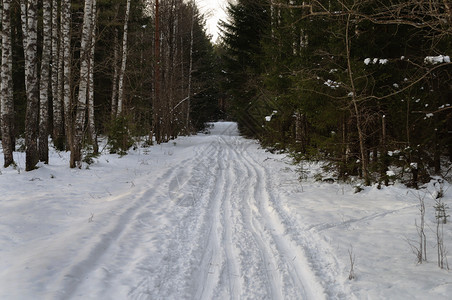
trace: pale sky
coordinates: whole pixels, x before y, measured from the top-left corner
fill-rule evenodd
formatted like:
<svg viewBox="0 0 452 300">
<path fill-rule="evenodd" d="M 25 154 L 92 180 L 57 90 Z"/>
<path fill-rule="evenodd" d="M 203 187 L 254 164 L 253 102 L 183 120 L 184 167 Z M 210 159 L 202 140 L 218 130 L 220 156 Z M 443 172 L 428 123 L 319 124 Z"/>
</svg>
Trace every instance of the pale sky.
<svg viewBox="0 0 452 300">
<path fill-rule="evenodd" d="M 196 0 L 196 3 L 201 12 L 206 16 L 207 21 L 206 26 L 207 24 L 207 33 L 212 35 L 212 41 L 214 42 L 218 39 L 218 34 L 217 24 L 220 19 L 226 19 L 226 9 L 228 0 Z"/>
</svg>

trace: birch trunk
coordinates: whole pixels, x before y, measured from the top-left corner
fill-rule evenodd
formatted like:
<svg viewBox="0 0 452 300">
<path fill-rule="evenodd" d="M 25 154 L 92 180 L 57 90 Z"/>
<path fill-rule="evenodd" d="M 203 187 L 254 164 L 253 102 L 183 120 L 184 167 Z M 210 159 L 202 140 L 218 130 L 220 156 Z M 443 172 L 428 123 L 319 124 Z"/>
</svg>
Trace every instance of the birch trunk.
<svg viewBox="0 0 452 300">
<path fill-rule="evenodd" d="M 26 68 L 26 87 L 27 101 L 25 127 L 26 169 L 27 171 L 34 170 L 39 160 L 38 153 L 38 133 L 39 107 L 39 88 L 38 71 L 37 48 L 37 18 L 38 0 L 28 0 L 26 20 L 27 22 L 26 33 L 27 40 L 25 60 Z"/>
<path fill-rule="evenodd" d="M 51 75 L 51 91 L 52 97 L 53 119 L 53 138 L 54 146 L 59 150 L 64 150 L 64 132 L 63 115 L 62 92 L 61 84 L 62 80 L 62 63 L 60 60 L 59 33 L 58 11 L 59 1 L 55 0 L 52 0 L 52 25 L 51 68 L 50 67 Z"/>
<path fill-rule="evenodd" d="M 81 167 L 81 153 L 82 143 L 85 127 L 86 109 L 89 74 L 89 64 L 91 49 L 90 48 L 92 29 L 91 31 L 92 15 L 92 11 L 93 5 L 92 0 L 85 0 L 83 24 L 80 51 L 80 77 L 78 99 L 76 107 L 76 114 L 73 144 L 73 148 L 71 152 L 71 159 L 70 164 L 73 166 Z"/>
<path fill-rule="evenodd" d="M 96 154 L 98 153 L 97 132 L 96 132 L 94 116 L 94 60 L 95 48 L 96 34 L 97 12 L 97 4 L 96 0 L 91 0 L 93 1 L 92 14 L 91 38 L 89 60 L 89 68 L 88 91 L 88 129 L 91 140 L 93 144 L 93 153 Z"/>
<path fill-rule="evenodd" d="M 41 65 L 40 90 L 40 100 L 39 139 L 39 160 L 47 164 L 49 159 L 48 150 L 48 100 L 50 61 L 51 49 L 52 35 L 51 20 L 51 0 L 43 0 L 43 43 Z"/>
<path fill-rule="evenodd" d="M 2 40 L 1 79 L 1 123 L 2 143 L 4 158 L 4 166 L 5 168 L 14 163 L 13 157 L 13 153 L 15 145 L 14 138 L 14 122 L 12 73 L 12 56 L 11 33 L 11 15 L 10 10 L 11 0 L 3 0 L 2 15 L 2 29 L 3 33 Z"/>
<path fill-rule="evenodd" d="M 21 25 L 23 40 L 22 38 L 22 43 L 24 52 L 25 64 L 24 73 L 25 71 L 25 79 L 28 78 L 29 67 L 28 62 L 26 58 L 26 53 L 28 37 L 27 32 L 28 32 L 27 27 L 27 15 L 28 17 L 27 8 L 27 0 L 20 0 L 21 20 Z M 27 92 L 28 90 L 28 83 L 26 79 L 25 81 L 25 86 Z"/>
<path fill-rule="evenodd" d="M 64 107 L 65 128 L 66 136 L 71 154 L 73 150 L 72 131 L 72 120 L 71 97 L 71 46 L 70 39 L 71 11 L 71 0 L 63 0 L 61 8 L 61 44 L 60 59 L 61 65 L 60 67 L 62 76 L 61 80 L 62 88 L 62 96 Z M 70 163 L 70 167 L 75 167 L 75 166 Z"/>
<path fill-rule="evenodd" d="M 118 90 L 118 101 L 117 116 L 120 116 L 122 114 L 124 103 L 124 76 L 126 67 L 127 57 L 127 49 L 128 27 L 128 23 L 130 11 L 130 8 L 131 0 L 127 0 L 127 4 L 126 8 L 123 33 L 122 57 L 121 67 L 119 71 Z"/>
</svg>

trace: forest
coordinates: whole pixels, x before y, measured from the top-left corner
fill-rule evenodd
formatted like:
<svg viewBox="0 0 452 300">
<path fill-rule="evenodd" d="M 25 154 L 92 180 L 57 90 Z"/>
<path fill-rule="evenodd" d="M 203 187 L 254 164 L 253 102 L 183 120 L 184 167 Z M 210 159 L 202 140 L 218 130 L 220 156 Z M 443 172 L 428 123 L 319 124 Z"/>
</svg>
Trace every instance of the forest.
<svg viewBox="0 0 452 300">
<path fill-rule="evenodd" d="M 123 154 L 132 146 L 134 137 L 147 136 L 149 144 L 165 142 L 182 134 L 190 134 L 203 128 L 206 122 L 218 118 L 216 73 L 218 61 L 204 27 L 205 20 L 194 3 L 180 0 L 147 1 L 95 0 L 78 1 L 64 0 L 24 0 L 16 1 L 4 0 L 2 6 L 1 128 L 4 167 L 14 164 L 13 152 L 17 149 L 26 152 L 26 171 L 33 170 L 39 161 L 48 163 L 48 150 L 50 145 L 61 151 L 68 150 L 71 154 L 70 167 L 81 167 L 82 162 L 99 153 L 97 137 L 107 136 L 111 151 Z"/>
<path fill-rule="evenodd" d="M 414 187 L 436 175 L 450 177 L 452 156 L 452 88 L 450 55 L 452 48 L 452 7 L 450 1 L 440 0 L 346 0 L 342 1 L 256 0 L 241 0 L 229 7 L 230 20 L 223 23 L 223 63 L 227 75 L 224 83 L 229 107 L 244 134 L 259 138 L 263 145 L 275 151 L 290 151 L 297 161 L 308 160 L 323 161 L 326 174 L 332 174 L 336 178 L 322 178 L 347 180 L 351 176 L 359 176 L 366 185 L 373 183 L 386 184 L 399 180 Z"/>
<path fill-rule="evenodd" d="M 227 8 L 229 17 L 220 23 L 221 39 L 214 45 L 206 33 L 204 16 L 199 12 L 195 1 L 169 0 L 89 0 L 81 1 L 61 0 L 3 0 L 1 14 L 2 25 L 1 104 L 1 134 L 5 168 L 14 163 L 13 152 L 18 149 L 26 152 L 26 170 L 33 170 L 39 161 L 48 163 L 48 147 L 71 151 L 70 167 L 81 167 L 82 162 L 99 152 L 97 138 L 107 136 L 110 151 L 123 154 L 132 146 L 136 136 L 146 136 L 149 144 L 166 142 L 180 135 L 190 135 L 203 129 L 209 121 L 224 119 L 236 121 L 243 135 L 257 139 L 271 151 L 286 151 L 298 162 L 307 160 L 324 162 L 325 173 L 344 181 L 351 177 L 360 177 L 365 184 L 389 184 L 397 180 L 414 187 L 434 176 L 450 177 L 452 172 L 452 88 L 450 55 L 452 51 L 452 6 L 447 0 L 351 0 L 337 1 L 315 0 L 241 0 L 230 2 Z"/>
</svg>

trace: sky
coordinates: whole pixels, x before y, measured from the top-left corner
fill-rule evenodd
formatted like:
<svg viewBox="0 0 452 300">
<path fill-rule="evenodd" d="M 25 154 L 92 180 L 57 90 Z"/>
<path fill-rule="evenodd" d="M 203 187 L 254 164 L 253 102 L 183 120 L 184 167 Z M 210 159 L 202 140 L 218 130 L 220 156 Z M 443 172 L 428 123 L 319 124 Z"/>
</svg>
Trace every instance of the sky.
<svg viewBox="0 0 452 300">
<path fill-rule="evenodd" d="M 201 12 L 206 15 L 207 23 L 207 33 L 212 35 L 212 41 L 214 42 L 217 40 L 219 33 L 217 26 L 219 19 L 226 19 L 226 7 L 229 0 L 195 0 Z"/>
</svg>

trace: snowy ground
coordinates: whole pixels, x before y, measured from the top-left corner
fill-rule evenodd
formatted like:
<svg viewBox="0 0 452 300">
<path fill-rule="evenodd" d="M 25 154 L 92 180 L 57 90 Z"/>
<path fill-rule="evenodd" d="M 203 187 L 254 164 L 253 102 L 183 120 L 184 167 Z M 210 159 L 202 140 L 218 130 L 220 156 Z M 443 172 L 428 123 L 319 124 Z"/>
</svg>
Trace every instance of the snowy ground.
<svg viewBox="0 0 452 300">
<path fill-rule="evenodd" d="M 239 137 L 234 123 L 216 123 L 210 134 L 180 138 L 167 144 L 138 149 L 123 157 L 103 154 L 87 169 L 68 169 L 68 153 L 52 153 L 50 164 L 31 172 L 23 172 L 24 153 L 14 153 L 18 168 L 1 169 L 0 182 L 0 299 L 448 299 L 452 293 L 451 272 L 437 268 L 435 241 L 435 202 L 428 192 L 425 197 L 427 248 L 428 262 L 418 265 L 409 243 L 418 241 L 415 220 L 420 221 L 418 192 L 422 197 L 428 190 L 413 191 L 397 185 L 379 190 L 372 186 L 355 195 L 353 186 L 315 182 L 310 179 L 299 183 L 297 174 L 286 156 L 267 153 L 254 141 Z M 444 241 L 447 248 L 452 250 L 452 231 L 450 223 L 444 226 Z M 348 280 L 350 267 L 349 250 L 355 257 L 355 280 Z M 452 206 L 452 191 L 446 184 L 444 202 Z M 427 189 L 433 193 L 436 189 L 431 183 Z M 306 167 L 313 174 L 315 169 Z"/>
</svg>

